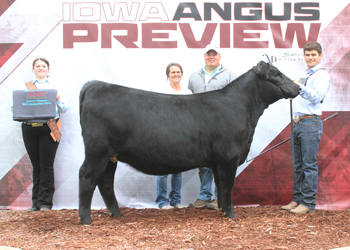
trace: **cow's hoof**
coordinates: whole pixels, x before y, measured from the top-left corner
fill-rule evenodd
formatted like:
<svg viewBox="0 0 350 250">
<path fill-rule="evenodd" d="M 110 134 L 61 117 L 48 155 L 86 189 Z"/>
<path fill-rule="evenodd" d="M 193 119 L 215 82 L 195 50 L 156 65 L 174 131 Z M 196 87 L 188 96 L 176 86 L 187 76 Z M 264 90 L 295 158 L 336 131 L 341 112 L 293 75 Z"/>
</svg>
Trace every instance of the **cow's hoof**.
<svg viewBox="0 0 350 250">
<path fill-rule="evenodd" d="M 233 218 L 231 219 L 237 218 L 236 214 L 234 212 L 233 215 L 229 215 L 228 218 Z"/>
<path fill-rule="evenodd" d="M 82 225 L 90 225 L 92 221 L 90 220 L 92 219 L 83 218 L 85 219 L 79 218 L 81 222 Z"/>
<path fill-rule="evenodd" d="M 120 213 L 110 213 L 108 214 L 112 217 L 116 217 L 120 218 L 124 216 Z"/>
<path fill-rule="evenodd" d="M 232 219 L 237 218 L 236 214 L 233 212 L 228 212 L 230 213 L 224 213 L 226 217 L 227 215 L 227 217 Z"/>
<path fill-rule="evenodd" d="M 118 206 L 114 206 L 106 209 L 108 209 L 109 216 L 110 215 L 112 217 L 123 217 L 122 213 L 120 211 Z"/>
</svg>

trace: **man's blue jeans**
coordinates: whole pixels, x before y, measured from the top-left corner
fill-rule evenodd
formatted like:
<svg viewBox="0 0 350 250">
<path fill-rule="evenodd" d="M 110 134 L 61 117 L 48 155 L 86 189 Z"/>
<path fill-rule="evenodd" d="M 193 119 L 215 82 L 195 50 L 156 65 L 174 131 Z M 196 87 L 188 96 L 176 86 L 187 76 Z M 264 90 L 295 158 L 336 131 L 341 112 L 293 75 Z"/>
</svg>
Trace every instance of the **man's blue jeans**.
<svg viewBox="0 0 350 250">
<path fill-rule="evenodd" d="M 167 179 L 168 175 L 164 175 L 160 176 L 157 177 L 157 192 L 156 205 L 157 203 L 160 209 L 164 206 L 169 204 L 174 207 L 181 203 L 181 193 L 182 177 L 182 173 L 177 173 L 179 174 L 172 174 L 171 177 L 171 189 L 169 194 L 169 198 L 167 198 Z"/>
<path fill-rule="evenodd" d="M 198 199 L 203 200 L 211 200 L 212 198 L 212 185 L 214 177 L 213 174 L 212 169 L 210 168 L 202 167 L 204 168 L 199 168 L 199 176 L 201 185 L 200 186 L 200 191 Z M 217 189 L 215 185 L 215 199 L 217 199 Z"/>
<path fill-rule="evenodd" d="M 319 116 L 305 119 L 293 124 L 294 153 L 294 172 L 293 195 L 293 199 L 296 203 L 301 204 L 310 209 L 315 209 L 316 205 L 316 196 L 318 181 L 318 172 L 317 157 L 318 147 L 323 131 L 323 124 Z"/>
</svg>

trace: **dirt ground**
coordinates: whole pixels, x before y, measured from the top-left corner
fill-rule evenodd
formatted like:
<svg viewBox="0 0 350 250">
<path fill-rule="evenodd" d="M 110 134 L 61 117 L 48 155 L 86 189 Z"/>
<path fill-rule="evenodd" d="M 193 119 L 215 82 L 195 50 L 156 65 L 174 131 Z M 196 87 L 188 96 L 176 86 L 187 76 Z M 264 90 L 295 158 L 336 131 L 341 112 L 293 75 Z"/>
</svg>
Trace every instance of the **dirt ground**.
<svg viewBox="0 0 350 250">
<path fill-rule="evenodd" d="M 279 209 L 279 207 L 239 207 L 234 209 L 237 215 L 237 219 L 228 219 L 219 211 L 189 208 L 168 210 L 121 208 L 122 218 L 110 217 L 107 210 L 92 210 L 93 223 L 89 226 L 81 226 L 77 210 L 58 210 L 33 212 L 0 210 L 0 246 L 14 247 L 24 249 L 294 249 L 329 249 L 350 246 L 350 210 L 318 210 L 313 214 L 296 215 Z"/>
</svg>

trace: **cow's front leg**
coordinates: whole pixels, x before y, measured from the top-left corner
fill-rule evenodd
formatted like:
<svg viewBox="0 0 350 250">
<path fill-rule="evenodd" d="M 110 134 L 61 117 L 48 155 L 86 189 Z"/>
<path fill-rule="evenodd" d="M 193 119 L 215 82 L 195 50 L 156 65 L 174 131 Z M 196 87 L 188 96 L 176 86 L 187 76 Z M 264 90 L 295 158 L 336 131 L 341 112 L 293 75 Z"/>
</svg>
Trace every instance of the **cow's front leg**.
<svg viewBox="0 0 350 250">
<path fill-rule="evenodd" d="M 218 166 L 217 170 L 218 172 L 218 176 L 220 192 L 218 192 L 219 198 L 219 203 L 222 209 L 222 211 L 227 217 L 232 218 L 236 218 L 236 215 L 234 211 L 234 207 L 232 203 L 232 193 L 234 185 L 235 177 L 237 168 L 236 166 L 238 165 L 227 164 L 223 164 L 225 165 Z"/>
<path fill-rule="evenodd" d="M 116 162 L 109 161 L 107 165 L 106 171 L 104 173 L 101 179 L 99 180 L 98 185 L 101 195 L 105 203 L 109 213 L 113 216 L 122 217 L 114 191 L 114 178 L 117 166 Z"/>
<path fill-rule="evenodd" d="M 222 209 L 222 204 L 221 191 L 219 179 L 217 169 L 217 167 L 213 167 L 212 170 L 214 175 L 214 179 L 217 190 L 218 207 L 220 209 Z"/>
</svg>

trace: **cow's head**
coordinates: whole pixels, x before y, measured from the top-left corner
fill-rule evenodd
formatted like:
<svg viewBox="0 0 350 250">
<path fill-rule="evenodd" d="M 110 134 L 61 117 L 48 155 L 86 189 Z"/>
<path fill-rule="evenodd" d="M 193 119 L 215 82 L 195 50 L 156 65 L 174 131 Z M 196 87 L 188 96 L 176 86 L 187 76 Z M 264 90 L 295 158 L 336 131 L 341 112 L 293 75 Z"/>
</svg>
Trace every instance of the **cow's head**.
<svg viewBox="0 0 350 250">
<path fill-rule="evenodd" d="M 298 85 L 293 82 L 292 80 L 282 73 L 274 66 L 268 63 L 261 61 L 253 68 L 254 73 L 261 79 L 265 80 L 271 83 L 280 89 L 281 93 L 282 91 L 283 98 L 292 98 L 296 97 L 299 93 L 299 89 Z"/>
</svg>

